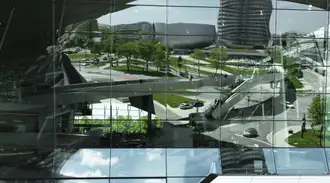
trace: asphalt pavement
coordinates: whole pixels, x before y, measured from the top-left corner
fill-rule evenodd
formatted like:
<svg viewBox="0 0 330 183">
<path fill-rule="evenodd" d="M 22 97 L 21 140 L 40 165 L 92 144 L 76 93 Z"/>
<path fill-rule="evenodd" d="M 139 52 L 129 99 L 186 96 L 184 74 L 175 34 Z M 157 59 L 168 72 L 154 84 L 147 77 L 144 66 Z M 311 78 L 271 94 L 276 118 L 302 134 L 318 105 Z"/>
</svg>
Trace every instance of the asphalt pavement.
<svg viewBox="0 0 330 183">
<path fill-rule="evenodd" d="M 236 111 L 235 113 L 222 122 L 227 124 L 213 132 L 209 136 L 223 140 L 248 146 L 270 147 L 272 142 L 268 142 L 267 137 L 268 134 L 281 130 L 280 126 L 297 126 L 301 125 L 304 114 L 305 114 L 308 121 L 308 107 L 316 93 L 312 93 L 301 97 L 297 96 L 296 100 L 293 104 L 294 108 L 290 109 L 286 108 L 286 101 L 283 101 L 282 95 L 273 97 L 275 93 L 264 93 L 261 98 L 261 94 L 256 92 L 257 93 L 251 93 L 250 98 L 250 102 L 245 98 L 235 105 Z M 323 85 L 322 77 L 311 71 L 304 71 L 304 80 L 314 88 L 319 88 Z M 259 136 L 255 138 L 246 138 L 242 136 L 243 131 L 249 128 L 253 128 L 257 129 Z M 258 97 L 263 99 L 258 101 Z M 262 115 L 263 112 L 266 115 Z"/>
</svg>

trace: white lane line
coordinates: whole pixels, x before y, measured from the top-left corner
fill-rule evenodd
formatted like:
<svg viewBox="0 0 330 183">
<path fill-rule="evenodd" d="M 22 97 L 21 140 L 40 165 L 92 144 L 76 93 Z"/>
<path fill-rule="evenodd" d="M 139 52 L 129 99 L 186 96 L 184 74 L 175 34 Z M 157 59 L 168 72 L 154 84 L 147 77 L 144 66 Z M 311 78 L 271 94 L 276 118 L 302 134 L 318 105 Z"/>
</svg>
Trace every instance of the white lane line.
<svg viewBox="0 0 330 183">
<path fill-rule="evenodd" d="M 238 125 L 238 123 L 232 123 L 230 124 L 221 126 L 220 128 L 226 128 L 233 127 Z"/>
<path fill-rule="evenodd" d="M 245 137 L 244 136 L 239 134 L 236 134 L 234 135 L 239 137 L 248 139 L 256 141 L 270 146 L 274 146 L 273 145 L 264 141 L 257 139 L 253 138 L 249 138 Z"/>
<path fill-rule="evenodd" d="M 306 77 L 313 82 L 313 83 L 318 84 L 317 81 L 316 81 L 310 77 Z"/>
</svg>

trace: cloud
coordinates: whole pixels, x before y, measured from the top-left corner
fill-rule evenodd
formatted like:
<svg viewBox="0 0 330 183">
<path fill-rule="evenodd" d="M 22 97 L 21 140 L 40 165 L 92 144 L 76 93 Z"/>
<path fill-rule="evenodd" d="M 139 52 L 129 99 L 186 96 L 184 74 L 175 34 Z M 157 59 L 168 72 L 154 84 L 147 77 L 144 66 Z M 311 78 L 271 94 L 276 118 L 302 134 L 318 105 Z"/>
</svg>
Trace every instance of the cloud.
<svg viewBox="0 0 330 183">
<path fill-rule="evenodd" d="M 73 171 L 67 171 L 62 173 L 63 175 L 73 177 L 106 177 L 106 175 L 102 174 L 102 172 L 98 169 L 94 171 L 75 172 Z"/>
<path fill-rule="evenodd" d="M 119 158 L 118 157 L 104 158 L 101 152 L 99 152 L 87 149 L 83 149 L 81 153 L 82 153 L 82 156 L 81 165 L 85 165 L 90 167 L 101 166 L 106 166 L 118 164 L 119 160 Z"/>
</svg>

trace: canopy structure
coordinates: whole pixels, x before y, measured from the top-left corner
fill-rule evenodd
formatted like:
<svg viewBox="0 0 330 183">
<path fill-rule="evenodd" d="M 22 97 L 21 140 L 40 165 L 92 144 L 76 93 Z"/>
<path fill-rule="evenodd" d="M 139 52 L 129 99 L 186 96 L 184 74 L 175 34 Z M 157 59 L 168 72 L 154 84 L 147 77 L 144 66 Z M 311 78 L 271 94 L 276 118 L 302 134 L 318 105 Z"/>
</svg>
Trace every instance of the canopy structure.
<svg viewBox="0 0 330 183">
<path fill-rule="evenodd" d="M 312 6 L 320 8 L 325 10 L 329 10 L 330 7 L 329 6 L 328 0 L 282 0 L 280 1 L 285 1 L 297 3 L 309 5 L 313 5 Z"/>
<path fill-rule="evenodd" d="M 35 0 L 27 1 L 21 0 L 11 1 L 7 0 L 0 3 L 0 65 L 6 65 L 7 68 L 12 63 L 17 66 L 17 60 L 20 63 L 29 63 L 43 52 L 47 46 L 56 44 L 57 37 L 64 33 L 62 32 L 67 25 L 73 24 L 90 19 L 94 19 L 111 12 L 115 12 L 127 8 L 132 0 L 106 0 L 108 1 L 100 0 L 87 1 L 85 0 Z"/>
</svg>

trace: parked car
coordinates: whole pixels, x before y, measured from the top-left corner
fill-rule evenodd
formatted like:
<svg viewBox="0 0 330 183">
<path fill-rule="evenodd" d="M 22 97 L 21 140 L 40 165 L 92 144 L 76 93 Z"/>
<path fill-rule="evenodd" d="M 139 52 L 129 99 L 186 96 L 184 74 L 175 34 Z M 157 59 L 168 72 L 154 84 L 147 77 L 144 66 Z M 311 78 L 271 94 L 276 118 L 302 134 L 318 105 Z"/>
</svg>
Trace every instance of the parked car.
<svg viewBox="0 0 330 183">
<path fill-rule="evenodd" d="M 193 107 L 193 105 L 188 103 L 189 102 L 185 102 L 181 104 L 180 104 L 179 108 L 183 110 L 190 109 L 194 108 Z"/>
<path fill-rule="evenodd" d="M 258 131 L 254 128 L 249 128 L 243 132 L 243 136 L 246 137 L 251 138 L 259 136 L 258 135 Z"/>
<path fill-rule="evenodd" d="M 98 58 L 94 58 L 93 61 L 94 64 L 98 64 L 100 61 Z"/>
<path fill-rule="evenodd" d="M 193 107 L 203 107 L 204 105 L 204 103 L 199 101 L 194 102 L 192 103 Z"/>
<path fill-rule="evenodd" d="M 81 65 L 86 66 L 90 65 L 90 63 L 86 62 Z"/>
<path fill-rule="evenodd" d="M 291 103 L 287 101 L 286 102 L 286 108 L 289 109 L 295 109 L 295 106 Z"/>
</svg>

